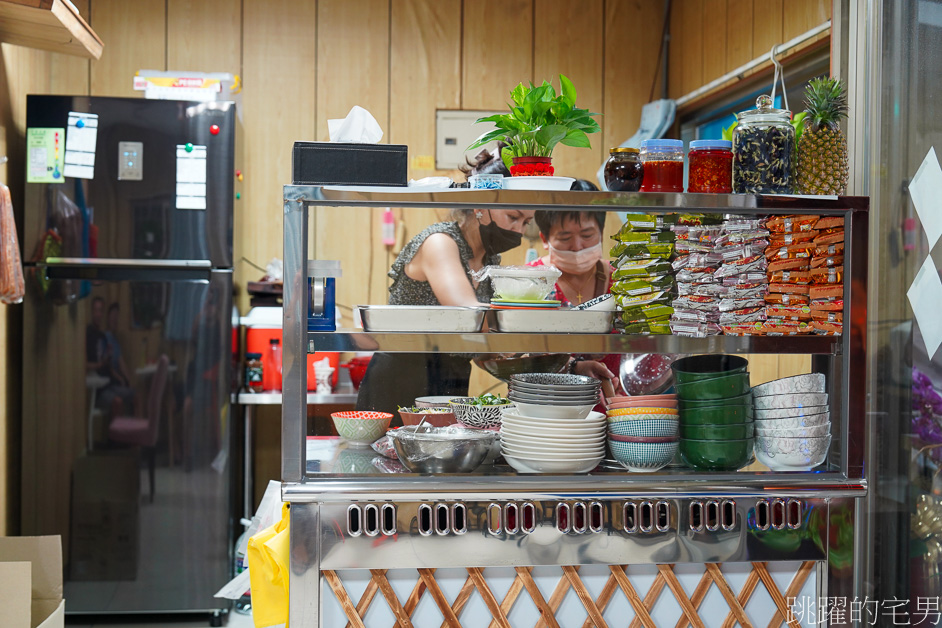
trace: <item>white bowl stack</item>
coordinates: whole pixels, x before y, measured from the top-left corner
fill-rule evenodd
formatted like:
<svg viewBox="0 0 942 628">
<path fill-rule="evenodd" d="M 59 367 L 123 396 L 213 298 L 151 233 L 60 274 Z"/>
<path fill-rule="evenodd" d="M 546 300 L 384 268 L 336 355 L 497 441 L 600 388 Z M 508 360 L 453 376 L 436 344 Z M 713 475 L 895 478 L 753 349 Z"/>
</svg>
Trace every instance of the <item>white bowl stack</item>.
<svg viewBox="0 0 942 628">
<path fill-rule="evenodd" d="M 519 408 L 504 409 L 500 434 L 501 451 L 508 464 L 521 473 L 586 473 L 595 468 L 604 458 L 606 444 L 606 416 L 599 412 L 590 412 L 585 419 L 551 418 L 524 415 Z"/>
<path fill-rule="evenodd" d="M 531 373 L 511 375 L 508 397 L 514 402 L 523 415 L 540 418 L 585 419 L 594 406 L 600 402 L 600 381 L 590 377 L 576 375 L 553 373 Z"/>
<path fill-rule="evenodd" d="M 825 374 L 815 373 L 774 380 L 752 388 L 755 414 L 755 430 L 756 436 L 755 451 L 757 460 L 775 471 L 806 471 L 818 466 L 826 460 L 831 440 L 831 427 Z"/>
</svg>

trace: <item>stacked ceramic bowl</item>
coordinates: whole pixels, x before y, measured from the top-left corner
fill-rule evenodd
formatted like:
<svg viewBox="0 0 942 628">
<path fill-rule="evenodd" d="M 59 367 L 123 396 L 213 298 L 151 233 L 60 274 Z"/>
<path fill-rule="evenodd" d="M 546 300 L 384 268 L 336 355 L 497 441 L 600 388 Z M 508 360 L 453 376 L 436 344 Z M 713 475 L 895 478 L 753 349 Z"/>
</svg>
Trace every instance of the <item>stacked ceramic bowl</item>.
<svg viewBox="0 0 942 628">
<path fill-rule="evenodd" d="M 589 412 L 585 418 L 553 418 L 529 415 L 519 407 L 504 410 L 500 434 L 501 452 L 509 465 L 521 473 L 586 473 L 595 468 L 604 457 L 605 447 L 605 416 L 599 412 Z"/>
<path fill-rule="evenodd" d="M 531 373 L 511 375 L 508 398 L 515 403 L 522 415 L 540 418 L 585 419 L 599 400 L 600 381 L 586 376 L 552 373 Z"/>
<path fill-rule="evenodd" d="M 691 356 L 677 360 L 672 365 L 679 405 L 680 451 L 683 461 L 694 469 L 714 471 L 734 471 L 744 466 L 752 459 L 754 440 L 753 412 L 747 360 L 741 357 L 721 354 Z"/>
<path fill-rule="evenodd" d="M 756 459 L 774 471 L 799 471 L 812 469 L 825 462 L 831 441 L 831 428 L 825 374 L 815 373 L 784 378 L 762 384 L 753 388 L 756 423 Z"/>
<path fill-rule="evenodd" d="M 674 459 L 678 446 L 678 401 L 675 394 L 630 397 L 614 397 L 609 399 L 606 413 L 608 426 L 608 446 L 615 460 L 632 472 L 653 472 L 665 467 Z"/>
</svg>

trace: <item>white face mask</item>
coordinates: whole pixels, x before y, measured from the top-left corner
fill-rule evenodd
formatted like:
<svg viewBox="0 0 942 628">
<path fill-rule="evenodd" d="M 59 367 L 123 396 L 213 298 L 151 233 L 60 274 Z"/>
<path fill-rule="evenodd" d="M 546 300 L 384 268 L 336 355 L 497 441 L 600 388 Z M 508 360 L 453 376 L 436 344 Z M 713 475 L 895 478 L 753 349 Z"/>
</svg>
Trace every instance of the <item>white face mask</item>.
<svg viewBox="0 0 942 628">
<path fill-rule="evenodd" d="M 592 269 L 602 257 L 602 245 L 600 240 L 599 244 L 576 251 L 560 250 L 548 244 L 550 263 L 563 272 L 573 274 L 580 274 L 585 273 Z"/>
</svg>

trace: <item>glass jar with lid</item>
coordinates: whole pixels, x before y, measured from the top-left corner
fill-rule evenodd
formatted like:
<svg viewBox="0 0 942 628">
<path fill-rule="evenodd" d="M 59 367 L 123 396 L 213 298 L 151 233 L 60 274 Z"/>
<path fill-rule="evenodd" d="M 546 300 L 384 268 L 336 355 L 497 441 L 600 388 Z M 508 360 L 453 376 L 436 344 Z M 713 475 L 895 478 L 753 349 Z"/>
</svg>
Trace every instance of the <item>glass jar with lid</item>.
<svg viewBox="0 0 942 628">
<path fill-rule="evenodd" d="M 610 156 L 605 165 L 604 172 L 605 185 L 609 191 L 637 191 L 641 188 L 643 175 L 643 166 L 641 162 L 639 149 L 630 147 L 616 147 L 610 149 Z"/>
<path fill-rule="evenodd" d="M 640 153 L 643 166 L 643 178 L 641 192 L 683 192 L 684 154 L 683 142 L 679 140 L 661 139 L 643 140 Z"/>
<path fill-rule="evenodd" d="M 728 194 L 732 192 L 732 142 L 727 140 L 695 140 L 690 142 L 688 156 L 688 178 L 687 191 L 693 193 L 723 193 Z"/>
<path fill-rule="evenodd" d="M 795 131 L 791 123 L 791 111 L 772 108 L 772 98 L 763 94 L 756 101 L 757 109 L 738 113 L 738 123 L 735 129 L 733 139 L 733 192 L 738 193 L 767 194 L 791 194 L 794 188 L 794 173 L 796 146 Z"/>
</svg>

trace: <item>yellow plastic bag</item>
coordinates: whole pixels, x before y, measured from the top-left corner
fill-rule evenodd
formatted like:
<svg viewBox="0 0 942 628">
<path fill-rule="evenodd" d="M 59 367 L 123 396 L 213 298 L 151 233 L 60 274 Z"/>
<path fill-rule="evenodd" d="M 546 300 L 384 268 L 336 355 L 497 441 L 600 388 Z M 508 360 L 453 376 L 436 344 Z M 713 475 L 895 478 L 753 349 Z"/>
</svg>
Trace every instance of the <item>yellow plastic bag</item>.
<svg viewBox="0 0 942 628">
<path fill-rule="evenodd" d="M 247 554 L 250 575 L 253 617 L 256 628 L 262 628 L 286 624 L 288 619 L 289 579 L 289 504 L 283 504 L 281 521 L 251 536 L 248 542 Z"/>
</svg>

